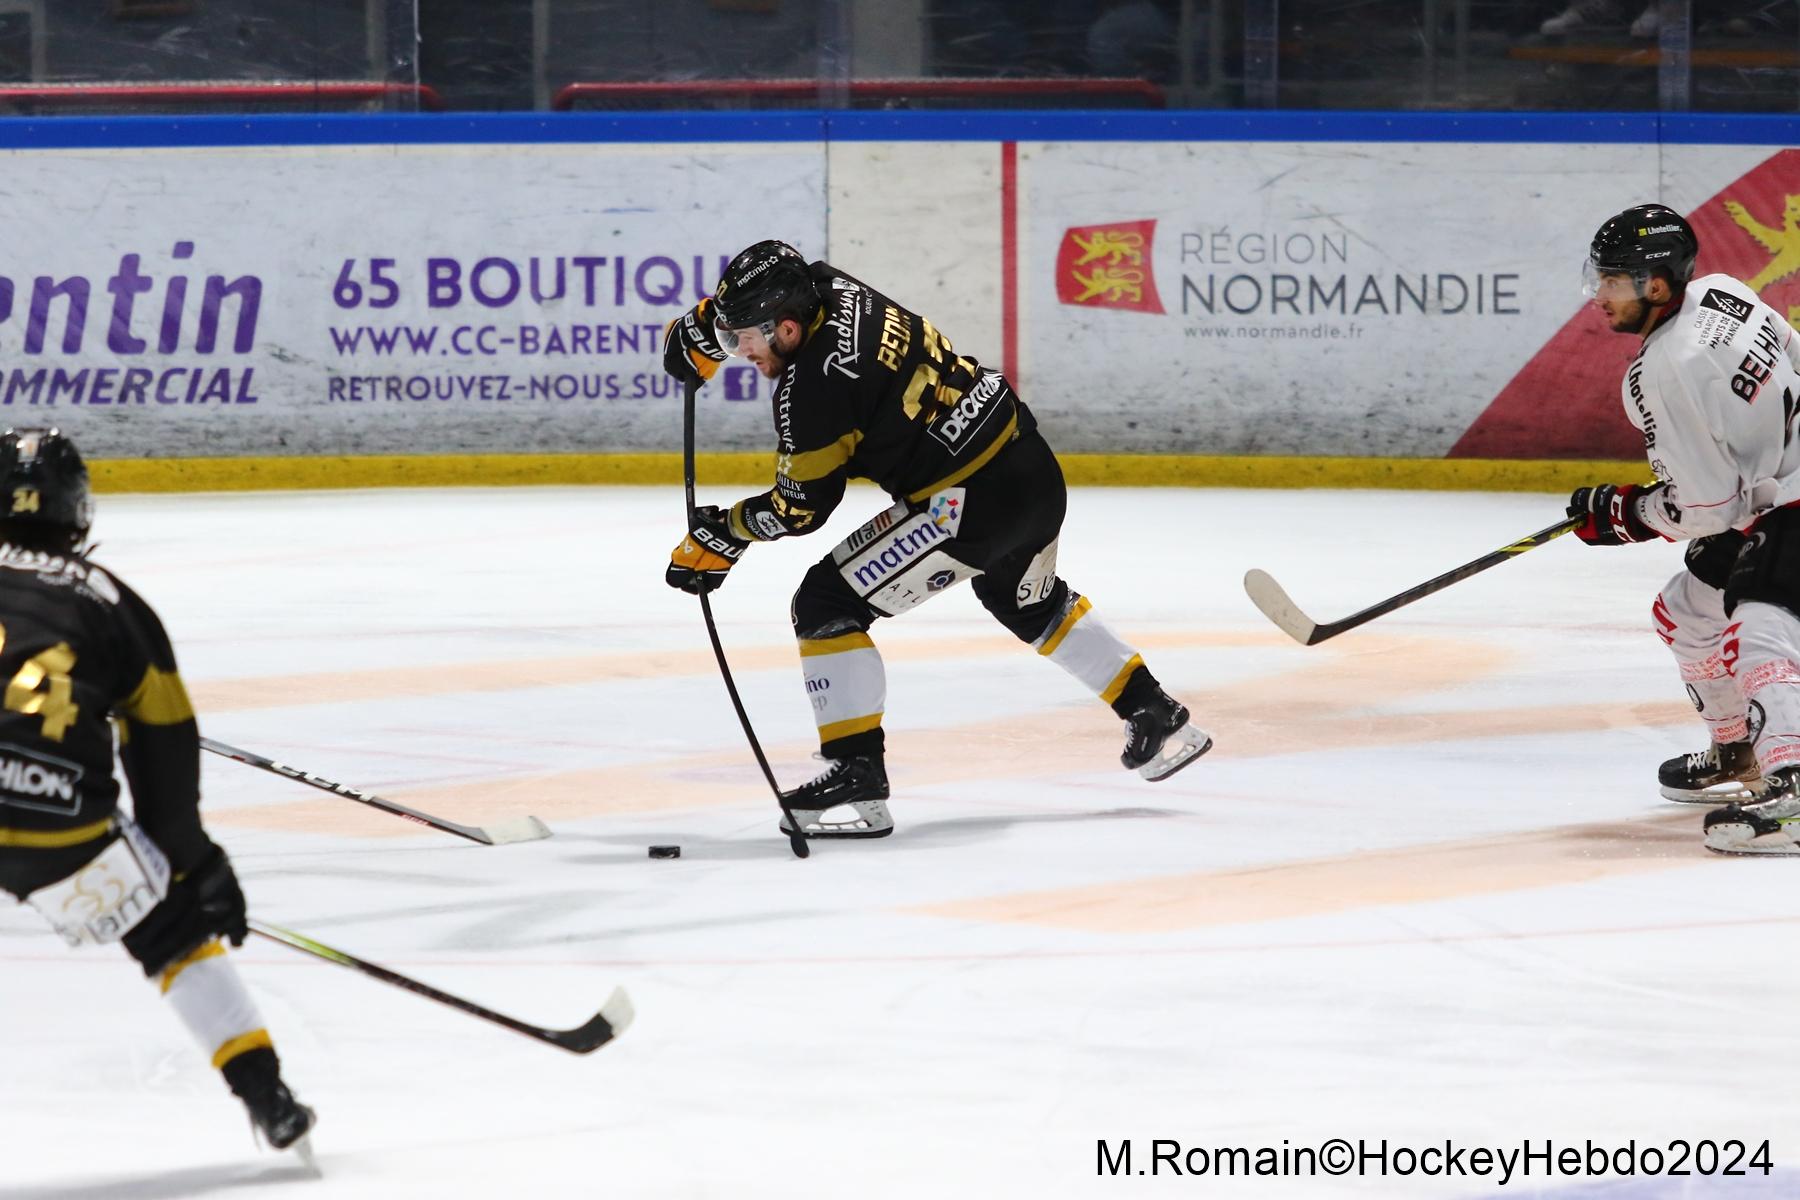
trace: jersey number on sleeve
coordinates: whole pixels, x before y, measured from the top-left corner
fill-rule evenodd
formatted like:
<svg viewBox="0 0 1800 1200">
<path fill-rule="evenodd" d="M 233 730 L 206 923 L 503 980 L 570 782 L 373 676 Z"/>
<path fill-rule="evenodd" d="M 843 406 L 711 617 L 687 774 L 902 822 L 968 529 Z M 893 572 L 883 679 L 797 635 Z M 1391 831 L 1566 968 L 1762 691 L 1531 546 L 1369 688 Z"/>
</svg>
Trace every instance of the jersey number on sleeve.
<svg viewBox="0 0 1800 1200">
<path fill-rule="evenodd" d="M 0 702 L 6 711 L 41 716 L 43 737 L 61 743 L 66 732 L 78 717 L 79 707 L 72 700 L 72 680 L 70 675 L 77 657 L 66 641 L 44 650 L 25 662 L 5 686 L 4 695 Z M 0 626 L 0 650 L 4 650 L 5 630 Z"/>
</svg>

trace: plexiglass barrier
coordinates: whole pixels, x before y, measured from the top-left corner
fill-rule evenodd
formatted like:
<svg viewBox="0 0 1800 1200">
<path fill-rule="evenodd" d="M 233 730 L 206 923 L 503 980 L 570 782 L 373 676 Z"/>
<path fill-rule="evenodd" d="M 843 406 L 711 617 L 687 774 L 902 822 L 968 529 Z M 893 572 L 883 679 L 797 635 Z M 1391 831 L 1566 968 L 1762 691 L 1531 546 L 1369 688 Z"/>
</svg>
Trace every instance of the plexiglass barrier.
<svg viewBox="0 0 1800 1200">
<path fill-rule="evenodd" d="M 290 109 L 467 110 L 806 108 L 1115 108 L 1369 110 L 1794 112 L 1800 109 L 1800 0 L 656 0 L 0 0 L 0 111 L 32 113 Z"/>
</svg>

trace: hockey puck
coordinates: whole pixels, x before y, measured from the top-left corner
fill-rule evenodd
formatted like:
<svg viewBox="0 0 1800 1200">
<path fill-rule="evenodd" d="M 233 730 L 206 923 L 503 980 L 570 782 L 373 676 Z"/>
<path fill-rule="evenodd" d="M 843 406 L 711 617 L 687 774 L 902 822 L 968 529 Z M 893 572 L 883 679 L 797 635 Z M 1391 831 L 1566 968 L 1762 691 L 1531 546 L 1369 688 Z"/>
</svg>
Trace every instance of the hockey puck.
<svg viewBox="0 0 1800 1200">
<path fill-rule="evenodd" d="M 656 845 L 649 847 L 648 854 L 651 859 L 673 859 L 681 857 L 681 848 L 677 845 Z"/>
</svg>

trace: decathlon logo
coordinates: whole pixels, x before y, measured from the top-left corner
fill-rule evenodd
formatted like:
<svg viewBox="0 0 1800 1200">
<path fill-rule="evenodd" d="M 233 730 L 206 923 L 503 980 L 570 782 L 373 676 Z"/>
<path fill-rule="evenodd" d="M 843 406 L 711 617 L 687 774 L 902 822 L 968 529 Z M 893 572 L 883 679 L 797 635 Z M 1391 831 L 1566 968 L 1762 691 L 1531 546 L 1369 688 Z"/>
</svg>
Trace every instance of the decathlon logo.
<svg viewBox="0 0 1800 1200">
<path fill-rule="evenodd" d="M 994 409 L 990 402 L 999 394 L 1003 380 L 998 372 L 984 369 L 977 384 L 941 417 L 927 428 L 931 436 L 953 452 L 961 448 L 966 434 L 981 425 Z"/>
<path fill-rule="evenodd" d="M 79 764 L 9 746 L 0 749 L 0 804 L 66 815 L 77 813 L 80 808 L 78 785 L 85 772 Z"/>
</svg>

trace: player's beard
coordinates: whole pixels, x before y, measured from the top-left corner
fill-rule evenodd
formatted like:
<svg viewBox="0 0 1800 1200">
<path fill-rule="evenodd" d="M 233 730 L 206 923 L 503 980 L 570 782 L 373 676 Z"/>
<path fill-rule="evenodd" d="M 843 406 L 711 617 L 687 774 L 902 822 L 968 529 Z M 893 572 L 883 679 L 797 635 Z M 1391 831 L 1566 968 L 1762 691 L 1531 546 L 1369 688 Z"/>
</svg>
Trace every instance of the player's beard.
<svg viewBox="0 0 1800 1200">
<path fill-rule="evenodd" d="M 1610 327 L 1614 332 L 1625 333 L 1641 333 L 1648 322 L 1651 306 L 1647 300 L 1639 298 L 1617 307 L 1615 311 L 1616 315 L 1610 319 Z"/>
<path fill-rule="evenodd" d="M 785 353 L 779 350 L 774 340 L 765 341 L 765 348 L 762 354 L 750 360 L 756 366 L 760 373 L 771 380 L 779 378 L 789 364 L 792 353 L 798 346 L 792 347 Z"/>
</svg>

